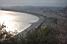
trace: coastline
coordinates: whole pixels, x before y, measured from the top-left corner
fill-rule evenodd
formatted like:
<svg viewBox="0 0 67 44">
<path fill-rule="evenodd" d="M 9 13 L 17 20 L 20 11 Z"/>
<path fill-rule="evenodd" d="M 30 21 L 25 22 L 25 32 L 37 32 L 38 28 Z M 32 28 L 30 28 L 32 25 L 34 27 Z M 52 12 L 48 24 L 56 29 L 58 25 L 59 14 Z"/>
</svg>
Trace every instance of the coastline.
<svg viewBox="0 0 67 44">
<path fill-rule="evenodd" d="M 16 35 L 23 35 L 25 37 L 27 32 L 32 31 L 34 31 L 32 30 L 38 28 L 38 27 L 44 20 L 44 18 L 45 17 L 34 14 L 22 12 L 13 11 L 9 11 L 5 10 L 4 12 L 4 10 L 0 10 L 1 11 L 6 13 L 11 12 L 8 14 L 16 12 L 17 13 L 23 14 L 26 13 L 24 14 L 32 15 L 38 18 L 36 21 L 32 22 L 30 27 L 26 27 L 28 28 Z"/>
</svg>

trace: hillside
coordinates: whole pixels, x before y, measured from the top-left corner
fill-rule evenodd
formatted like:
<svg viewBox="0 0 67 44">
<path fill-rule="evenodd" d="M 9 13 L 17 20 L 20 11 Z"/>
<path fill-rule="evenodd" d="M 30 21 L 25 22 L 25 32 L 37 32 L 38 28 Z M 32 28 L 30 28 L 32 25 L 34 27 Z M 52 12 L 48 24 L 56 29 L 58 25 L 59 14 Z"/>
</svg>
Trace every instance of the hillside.
<svg viewBox="0 0 67 44">
<path fill-rule="evenodd" d="M 30 6 L 25 6 L 25 7 L 18 7 L 17 5 L 16 7 L 10 7 L 10 8 L 1 8 L 2 10 L 8 10 L 9 11 L 11 10 L 11 11 L 18 11 L 19 12 L 29 13 L 35 15 L 44 17 L 44 22 L 41 23 L 38 28 L 34 29 L 34 31 L 31 32 L 31 31 L 30 31 L 27 33 L 27 37 L 25 38 L 20 37 L 19 39 L 21 39 L 20 41 L 17 42 L 20 43 L 22 42 L 22 43 L 28 44 L 29 43 L 29 44 L 34 44 L 36 42 L 37 44 L 67 44 L 67 7 L 63 8 L 62 7 L 33 7 L 34 6 L 30 7 Z M 45 30 L 45 32 L 41 30 Z M 33 30 L 32 28 L 31 30 Z M 45 33 L 47 34 L 45 35 Z M 46 30 L 47 30 L 47 33 Z M 40 34 L 38 35 L 38 34 Z M 35 38 L 33 39 L 33 38 Z M 37 38 L 39 38 L 37 39 Z M 46 38 L 48 38 L 46 39 Z M 35 40 L 37 40 L 35 41 Z M 39 40 L 41 40 L 39 41 Z M 44 43 L 43 42 L 44 41 Z M 47 28 L 46 28 L 47 27 Z M 42 31 L 42 32 L 41 31 Z M 49 33 L 48 33 L 49 32 Z M 30 34 L 29 34 L 30 33 Z M 34 36 L 34 37 L 33 36 Z M 29 41 L 28 41 L 29 40 Z M 22 41 L 23 41 L 23 42 Z M 26 42 L 27 42 L 27 43 Z"/>
</svg>

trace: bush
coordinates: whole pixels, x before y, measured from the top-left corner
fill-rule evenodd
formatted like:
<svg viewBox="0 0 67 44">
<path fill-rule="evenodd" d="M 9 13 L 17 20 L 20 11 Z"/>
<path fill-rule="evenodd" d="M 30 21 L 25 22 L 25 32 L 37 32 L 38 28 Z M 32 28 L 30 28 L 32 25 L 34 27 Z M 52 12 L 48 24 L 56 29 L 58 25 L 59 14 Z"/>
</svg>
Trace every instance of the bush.
<svg viewBox="0 0 67 44">
<path fill-rule="evenodd" d="M 47 26 L 46 28 L 41 28 L 32 32 L 33 33 L 28 33 L 26 39 L 26 43 L 29 44 L 57 44 L 56 35 L 55 31 L 51 28 L 50 30 Z"/>
</svg>

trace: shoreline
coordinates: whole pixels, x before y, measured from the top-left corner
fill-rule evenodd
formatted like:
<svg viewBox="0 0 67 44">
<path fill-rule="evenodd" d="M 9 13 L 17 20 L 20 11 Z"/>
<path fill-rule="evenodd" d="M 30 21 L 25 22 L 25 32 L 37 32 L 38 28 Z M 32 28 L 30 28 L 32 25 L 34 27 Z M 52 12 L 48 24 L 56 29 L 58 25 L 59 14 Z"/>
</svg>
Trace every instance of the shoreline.
<svg viewBox="0 0 67 44">
<path fill-rule="evenodd" d="M 27 32 L 35 30 L 37 28 L 38 28 L 39 25 L 44 21 L 44 17 L 39 15 L 28 13 L 22 12 L 10 11 L 8 11 L 12 13 L 14 12 L 22 14 L 23 13 L 31 15 L 38 17 L 38 21 L 37 21 L 33 23 L 31 23 L 31 26 L 26 29 L 25 29 L 21 32 L 16 35 L 16 36 L 19 35 L 24 35 L 25 38 Z M 7 10 L 3 11 L 5 10 L 0 10 L 0 11 L 7 12 L 8 12 Z"/>
</svg>

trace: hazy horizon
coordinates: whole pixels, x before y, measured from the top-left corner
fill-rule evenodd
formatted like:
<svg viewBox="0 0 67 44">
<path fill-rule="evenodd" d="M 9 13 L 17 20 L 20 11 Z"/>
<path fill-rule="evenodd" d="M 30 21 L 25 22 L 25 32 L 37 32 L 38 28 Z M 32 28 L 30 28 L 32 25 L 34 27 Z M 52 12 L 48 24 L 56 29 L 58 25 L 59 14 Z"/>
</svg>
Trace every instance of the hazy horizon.
<svg viewBox="0 0 67 44">
<path fill-rule="evenodd" d="M 62 7 L 67 6 L 67 0 L 0 0 L 0 6 L 49 6 Z"/>
</svg>

